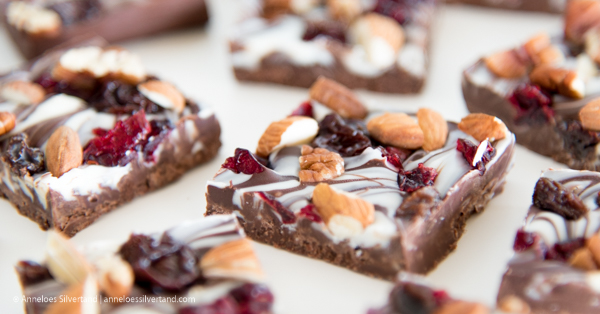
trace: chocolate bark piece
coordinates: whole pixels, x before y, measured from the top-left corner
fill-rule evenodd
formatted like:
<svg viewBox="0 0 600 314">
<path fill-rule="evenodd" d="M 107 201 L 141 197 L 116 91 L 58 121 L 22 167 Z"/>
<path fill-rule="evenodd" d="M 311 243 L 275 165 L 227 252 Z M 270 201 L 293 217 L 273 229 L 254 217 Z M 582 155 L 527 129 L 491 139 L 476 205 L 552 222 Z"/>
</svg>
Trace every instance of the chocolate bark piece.
<svg viewBox="0 0 600 314">
<path fill-rule="evenodd" d="M 430 152 L 422 150 L 409 151 L 407 156 L 394 156 L 393 152 L 406 153 L 396 150 L 373 146 L 363 147 L 358 153 L 343 157 L 345 170 L 334 178 L 317 182 L 303 182 L 299 180 L 301 146 L 284 146 L 270 154 L 268 164 L 252 160 L 247 150 L 237 149 L 235 156 L 242 156 L 241 151 L 245 151 L 244 158 L 252 171 L 242 173 L 232 166 L 232 158 L 227 160 L 207 186 L 207 215 L 236 213 L 247 234 L 253 239 L 288 251 L 329 262 L 370 276 L 392 280 L 398 271 L 403 270 L 427 274 L 455 248 L 469 217 L 482 211 L 491 198 L 502 190 L 504 178 L 512 163 L 514 137 L 509 133 L 492 143 L 495 154 L 487 164 L 484 171 L 475 170 L 457 149 L 457 139 L 470 137 L 458 129 L 454 123 L 447 123 L 450 132 L 443 148 Z M 401 191 L 399 184 L 399 174 L 424 169 L 438 174 L 430 185 L 419 185 L 414 192 Z M 319 137 L 331 134 L 319 132 L 313 146 L 320 142 Z M 353 131 L 369 137 L 358 128 Z M 333 113 L 321 120 L 332 120 Z M 327 206 L 327 198 L 331 201 L 331 206 Z M 346 142 L 347 147 L 356 143 Z M 313 106 L 321 106 L 313 101 Z M 323 183 L 330 188 L 322 188 Z M 345 147 L 336 147 L 343 151 Z"/>
<path fill-rule="evenodd" d="M 496 69 L 488 67 L 490 56 L 478 61 L 464 71 L 462 81 L 463 94 L 469 111 L 485 113 L 496 116 L 503 120 L 511 131 L 514 132 L 519 143 L 535 152 L 552 158 L 574 169 L 587 170 L 598 170 L 598 156 L 596 148 L 600 141 L 600 133 L 583 126 L 579 113 L 585 105 L 600 96 L 598 66 L 592 53 L 590 41 L 583 43 L 561 37 L 551 39 L 545 34 L 533 38 L 522 46 L 501 53 L 516 53 L 527 71 L 523 76 L 508 78 Z M 558 91 L 549 85 L 555 84 L 564 86 L 569 85 L 568 80 L 554 81 L 552 77 L 562 71 L 574 77 L 581 95 L 573 95 L 564 90 Z M 552 51 L 553 57 L 546 63 L 540 61 L 540 51 Z M 580 30 L 590 36 L 596 33 L 591 24 L 588 29 Z M 574 0 L 568 3 L 575 5 L 581 1 Z M 541 49 L 535 47 L 543 42 Z M 574 27 L 567 25 L 566 30 Z M 539 74 L 545 72 L 540 79 Z"/>
<path fill-rule="evenodd" d="M 34 33 L 24 30 L 18 22 L 11 23 L 11 19 L 7 15 L 9 5 L 13 2 L 21 2 L 21 0 L 10 1 L 4 1 L 0 7 L 0 16 L 14 42 L 27 59 L 31 59 L 41 54 L 47 50 L 67 42 L 80 42 L 95 36 L 100 36 L 112 43 L 134 38 L 153 35 L 158 33 L 207 24 L 208 18 L 208 12 L 205 0 L 176 0 L 170 1 L 152 0 L 140 2 L 123 0 L 70 0 L 54 3 L 47 1 L 37 5 L 57 13 L 60 18 L 59 29 L 50 33 Z M 23 19 L 27 19 L 26 15 Z"/>
<path fill-rule="evenodd" d="M 234 72 L 237 80 L 248 81 L 267 82 L 308 88 L 319 76 L 326 76 L 352 89 L 365 89 L 387 93 L 415 94 L 421 91 L 426 80 L 428 62 L 429 32 L 435 7 L 435 1 L 425 0 L 390 4 L 399 7 L 396 14 L 386 8 L 390 5 L 379 5 L 374 2 L 370 5 L 359 4 L 358 14 L 347 20 L 337 20 L 329 17 L 334 9 L 326 4 L 300 10 L 292 8 L 286 8 L 274 15 L 270 14 L 268 1 L 260 1 L 259 7 L 253 8 L 253 15 L 238 25 L 237 32 L 230 41 Z M 403 38 L 400 47 L 392 45 L 376 33 L 371 34 L 377 26 L 362 28 L 357 26 L 365 16 L 385 17 L 388 23 L 396 21 Z M 369 56 L 380 52 L 385 55 Z M 374 49 L 375 45 L 381 45 L 381 49 Z M 364 43 L 372 40 L 372 45 Z M 369 39 L 357 39 L 362 36 Z M 382 25 L 384 29 L 390 25 Z"/>
<path fill-rule="evenodd" d="M 54 228 L 71 237 L 92 223 L 101 216 L 136 197 L 152 191 L 176 180 L 190 169 L 213 158 L 220 147 L 220 126 L 211 109 L 183 97 L 175 97 L 183 107 L 174 107 L 168 95 L 181 93 L 169 84 L 147 75 L 138 58 L 127 51 L 106 49 L 98 46 L 86 46 L 48 53 L 24 69 L 0 77 L 0 111 L 14 112 L 17 119 L 15 128 L 0 137 L 2 153 L 0 168 L 4 178 L 0 186 L 0 195 L 11 202 L 21 214 L 36 222 L 43 230 Z M 83 152 L 82 165 L 56 177 L 47 170 L 44 161 L 46 154 L 48 140 L 55 130 L 65 125 L 77 132 Z M 112 69 L 94 76 L 80 73 L 61 79 L 52 71 L 69 67 L 68 57 L 82 53 L 102 55 L 111 54 L 128 65 L 130 70 L 121 70 L 113 64 L 105 64 L 105 69 Z M 11 90 L 11 83 L 19 81 L 32 86 L 43 86 L 44 96 L 40 103 L 28 105 Z M 33 153 L 37 151 L 42 166 L 32 167 Z M 133 78 L 132 73 L 139 75 L 139 83 L 126 82 L 126 77 Z M 76 84 L 81 81 L 92 82 L 91 87 L 82 88 Z M 107 86 L 119 86 L 116 90 L 108 92 Z M 154 91 L 144 90 L 146 86 L 155 87 Z M 135 134 L 129 127 L 139 126 Z M 22 136 L 26 140 L 14 141 Z M 22 141 L 28 146 L 23 148 Z M 98 69 L 103 68 L 98 62 Z"/>
<path fill-rule="evenodd" d="M 397 275 L 397 280 L 394 287 L 390 293 L 388 301 L 386 305 L 377 309 L 370 309 L 367 314 L 428 314 L 432 313 L 441 314 L 459 313 L 468 314 L 485 314 L 490 312 L 488 308 L 484 305 L 479 303 L 460 300 L 452 298 L 445 290 L 437 289 L 433 288 L 423 277 L 413 274 L 402 272 Z"/>
<path fill-rule="evenodd" d="M 234 314 L 251 313 L 248 309 L 266 314 L 272 313 L 273 295 L 263 281 L 262 271 L 249 241 L 233 215 L 222 215 L 182 223 L 162 233 L 150 234 L 132 234 L 130 239 L 124 243 L 115 243 L 108 241 L 92 243 L 78 249 L 65 238 L 54 238 L 47 247 L 47 259 L 39 264 L 31 261 L 20 261 L 16 267 L 26 301 L 24 303 L 26 314 L 41 314 L 50 309 L 55 312 L 64 313 L 60 297 L 67 295 L 77 283 L 66 283 L 65 274 L 55 265 L 70 265 L 75 268 L 85 265 L 93 265 L 84 275 L 85 280 L 99 283 L 96 300 L 90 300 L 86 307 L 96 313 L 117 313 L 146 312 L 170 314 L 181 313 L 230 313 Z M 178 276 L 185 275 L 184 266 L 197 275 L 197 279 L 185 285 L 177 287 L 171 286 Z M 183 261 L 193 259 L 196 263 L 177 264 L 183 252 L 188 255 Z M 149 277 L 157 280 L 153 289 L 145 284 Z M 140 264 L 130 256 L 135 251 L 136 258 L 144 259 Z M 79 263 L 74 263 L 73 256 L 77 256 Z M 58 237 L 52 231 L 48 237 Z M 139 238 L 148 239 L 140 244 Z M 57 254 L 65 251 L 71 254 Z M 104 280 L 110 277 L 112 281 Z"/>
<path fill-rule="evenodd" d="M 567 0 L 529 0 L 525 1 L 503 0 L 498 1 L 496 0 L 446 0 L 447 3 L 458 3 L 490 7 L 504 9 L 528 11 L 533 11 L 553 13 L 563 13 Z"/>
<path fill-rule="evenodd" d="M 544 171 L 541 178 L 551 180 L 566 187 L 582 200 L 588 211 L 585 215 L 575 220 L 567 219 L 559 214 L 539 209 L 535 206 L 531 206 L 524 224 L 520 229 L 515 240 L 515 255 L 511 260 L 503 277 L 497 299 L 499 308 L 507 312 L 507 308 L 528 308 L 532 314 L 556 312 L 575 313 L 597 313 L 600 309 L 596 301 L 600 296 L 598 285 L 600 279 L 596 271 L 588 271 L 579 267 L 574 259 L 578 251 L 593 244 L 589 239 L 598 237 L 600 229 L 600 209 L 596 201 L 597 195 L 600 190 L 600 174 L 596 172 L 555 169 Z"/>
</svg>

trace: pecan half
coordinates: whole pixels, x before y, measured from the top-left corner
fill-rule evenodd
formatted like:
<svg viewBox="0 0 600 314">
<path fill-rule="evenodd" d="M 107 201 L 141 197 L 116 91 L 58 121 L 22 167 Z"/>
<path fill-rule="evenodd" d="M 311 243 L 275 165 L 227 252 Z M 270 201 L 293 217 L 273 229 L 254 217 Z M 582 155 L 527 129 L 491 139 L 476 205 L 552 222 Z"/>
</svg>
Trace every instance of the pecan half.
<svg viewBox="0 0 600 314">
<path fill-rule="evenodd" d="M 533 196 L 533 204 L 540 209 L 550 211 L 562 216 L 563 217 L 568 220 L 577 220 L 586 214 L 588 210 L 579 196 L 572 191 L 568 189 L 558 182 L 547 178 L 540 178 L 537 182 Z"/>
<path fill-rule="evenodd" d="M 339 154 L 323 148 L 313 148 L 307 145 L 302 145 L 302 155 L 299 159 L 301 169 L 299 173 L 299 178 L 301 182 L 319 182 L 336 178 L 337 177 L 344 173 L 344 160 Z"/>
</svg>

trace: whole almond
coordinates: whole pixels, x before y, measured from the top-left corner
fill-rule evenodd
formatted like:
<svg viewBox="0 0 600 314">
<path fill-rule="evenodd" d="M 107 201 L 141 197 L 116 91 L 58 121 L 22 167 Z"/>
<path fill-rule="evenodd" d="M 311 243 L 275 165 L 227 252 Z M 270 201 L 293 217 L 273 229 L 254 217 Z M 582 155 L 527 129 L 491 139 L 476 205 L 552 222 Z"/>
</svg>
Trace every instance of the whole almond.
<svg viewBox="0 0 600 314">
<path fill-rule="evenodd" d="M 568 261 L 571 266 L 587 271 L 596 270 L 599 268 L 595 261 L 590 250 L 584 247 L 576 250 Z"/>
<path fill-rule="evenodd" d="M 15 115 L 9 112 L 3 111 L 1 112 L 0 113 L 0 135 L 2 135 L 10 132 L 15 127 L 16 123 L 16 119 Z"/>
<path fill-rule="evenodd" d="M 87 260 L 64 235 L 54 230 L 49 230 L 48 234 L 46 250 L 46 263 L 49 271 L 57 281 L 70 285 L 83 283 L 89 275 L 93 273 L 93 268 Z"/>
<path fill-rule="evenodd" d="M 79 140 L 78 134 L 74 130 L 67 126 L 60 126 L 50 137 L 46 146 L 46 164 L 48 169 L 54 177 L 59 177 L 70 170 L 78 167 L 82 165 L 83 155 L 82 147 Z"/>
<path fill-rule="evenodd" d="M 520 314 L 531 314 L 531 309 L 529 305 L 519 297 L 512 295 L 503 297 L 498 303 L 498 306 L 500 310 L 507 313 Z"/>
<path fill-rule="evenodd" d="M 344 86 L 334 81 L 321 76 L 317 80 L 311 87 L 309 91 L 310 95 L 310 98 L 330 108 L 344 118 L 363 119 L 367 116 L 368 111 L 352 91 Z"/>
<path fill-rule="evenodd" d="M 596 233 L 586 241 L 586 246 L 591 253 L 592 256 L 597 265 L 600 267 L 600 234 Z"/>
<path fill-rule="evenodd" d="M 416 149 L 422 147 L 424 143 L 424 134 L 418 123 L 411 117 L 403 113 L 386 113 L 368 121 L 367 128 L 372 137 L 384 144 L 406 149 Z"/>
<path fill-rule="evenodd" d="M 473 302 L 459 301 L 451 301 L 443 305 L 435 311 L 435 314 L 486 314 L 490 313 L 489 309 L 482 304 Z"/>
<path fill-rule="evenodd" d="M 585 95 L 585 84 L 576 71 L 567 69 L 558 68 L 552 65 L 546 64 L 535 67 L 534 69 L 529 75 L 531 82 L 538 85 L 547 90 L 553 92 L 557 92 L 565 96 L 577 99 L 583 98 Z"/>
<path fill-rule="evenodd" d="M 12 81 L 2 86 L 0 90 L 0 96 L 5 99 L 14 102 L 18 104 L 26 105 L 37 104 L 43 101 L 46 93 L 44 89 L 38 84 L 32 82 L 22 81 Z"/>
<path fill-rule="evenodd" d="M 374 205 L 350 193 L 334 189 L 328 183 L 319 183 L 315 188 L 313 192 L 313 198 L 312 200 L 319 214 L 327 225 L 334 216 L 339 215 L 351 217 L 357 220 L 364 228 L 374 222 Z"/>
<path fill-rule="evenodd" d="M 317 135 L 319 129 L 318 124 L 315 119 L 303 116 L 291 116 L 279 121 L 271 123 L 265 131 L 259 140 L 256 152 L 260 157 L 267 157 L 275 150 L 286 146 L 290 146 L 308 143 Z"/>
<path fill-rule="evenodd" d="M 230 278 L 254 281 L 261 281 L 263 277 L 263 273 L 258 260 L 255 254 L 250 241 L 246 239 L 241 239 L 230 241 L 211 249 L 201 258 L 200 265 L 203 275 L 208 278 Z"/>
<path fill-rule="evenodd" d="M 533 59 L 535 59 L 539 53 L 551 45 L 551 41 L 549 35 L 546 33 L 540 33 L 533 37 L 528 40 L 523 46 L 528 55 Z"/>
<path fill-rule="evenodd" d="M 488 138 L 490 141 L 499 140 L 505 138 L 509 132 L 505 124 L 498 118 L 486 114 L 478 113 L 472 113 L 462 119 L 458 126 L 460 130 L 471 136 L 480 142 Z"/>
<path fill-rule="evenodd" d="M 587 31 L 600 25 L 600 2 L 593 0 L 571 0 L 567 2 L 567 6 L 565 12 L 565 37 L 569 40 L 578 44 L 583 42 L 584 35 Z"/>
<path fill-rule="evenodd" d="M 441 148 L 445 145 L 448 134 L 448 125 L 442 115 L 435 111 L 427 108 L 420 108 L 417 113 L 418 123 L 424 135 L 424 140 L 422 148 L 427 151 L 432 151 Z"/>
<path fill-rule="evenodd" d="M 50 302 L 44 314 L 100 314 L 100 306 L 98 286 L 96 279 L 92 276 L 88 276 L 83 282 L 70 285 L 66 290 L 62 291 L 60 297 L 57 298 L 56 302 Z M 94 300 L 98 300 L 95 303 Z"/>
<path fill-rule="evenodd" d="M 107 255 L 96 262 L 95 263 L 99 286 L 101 290 L 106 296 L 116 298 L 128 296 L 131 292 L 135 278 L 133 270 L 130 264 L 124 260 L 118 255 Z"/>
<path fill-rule="evenodd" d="M 329 9 L 331 16 L 335 19 L 345 22 L 349 22 L 351 21 L 362 13 L 362 6 L 360 0 L 327 0 L 327 5 Z"/>
<path fill-rule="evenodd" d="M 523 76 L 527 73 L 528 66 L 519 56 L 515 50 L 507 50 L 509 51 L 504 51 L 493 54 L 485 58 L 484 61 L 486 65 L 491 72 L 499 77 L 511 79 L 514 78 L 519 78 Z"/>
<path fill-rule="evenodd" d="M 153 102 L 164 108 L 173 110 L 179 114 L 185 107 L 185 98 L 181 92 L 171 84 L 163 81 L 155 80 L 151 80 L 146 82 L 139 84 L 137 88 L 142 94 Z"/>
<path fill-rule="evenodd" d="M 580 111 L 579 114 L 579 118 L 582 124 L 583 128 L 594 131 L 600 131 L 600 98 L 597 98 L 587 103 Z"/>
</svg>

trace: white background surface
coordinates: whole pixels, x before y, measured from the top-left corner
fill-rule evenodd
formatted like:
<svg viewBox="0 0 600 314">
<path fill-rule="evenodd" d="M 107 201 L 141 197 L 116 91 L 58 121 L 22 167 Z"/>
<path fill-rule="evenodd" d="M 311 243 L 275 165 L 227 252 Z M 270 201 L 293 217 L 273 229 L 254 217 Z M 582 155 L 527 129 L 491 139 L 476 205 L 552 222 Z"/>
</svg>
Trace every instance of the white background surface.
<svg viewBox="0 0 600 314">
<path fill-rule="evenodd" d="M 260 84 L 238 83 L 231 72 L 226 37 L 236 19 L 235 0 L 210 1 L 212 20 L 208 28 L 191 30 L 123 43 L 123 47 L 139 54 L 150 72 L 175 84 L 188 96 L 214 108 L 221 122 L 223 147 L 216 159 L 188 173 L 179 181 L 156 192 L 139 198 L 100 219 L 74 237 L 73 241 L 80 245 L 100 239 L 126 240 L 131 231 L 148 232 L 162 230 L 184 220 L 202 217 L 206 204 L 204 193 L 206 181 L 211 178 L 225 158 L 231 155 L 236 147 L 255 148 L 259 137 L 269 123 L 287 116 L 308 95 L 305 89 Z M 450 120 L 458 120 L 467 113 L 460 89 L 460 77 L 462 69 L 488 53 L 520 44 L 533 35 L 544 30 L 552 34 L 560 34 L 562 27 L 561 16 L 503 11 L 457 6 L 442 6 L 437 13 L 432 35 L 430 77 L 423 94 L 419 96 L 396 96 L 358 92 L 370 107 L 415 110 L 421 105 L 438 110 Z M 534 185 L 543 169 L 560 165 L 518 146 L 515 165 L 509 176 L 503 193 L 491 201 L 483 213 L 471 219 L 457 249 L 435 270 L 428 275 L 430 282 L 449 291 L 453 296 L 484 302 L 492 307 L 507 260 L 511 257 L 513 237 L 530 204 Z M 276 313 L 366 313 L 367 308 L 383 305 L 392 284 L 354 273 L 344 269 L 255 243 L 259 258 L 268 277 L 268 283 L 276 296 Z M 22 294 L 12 265 L 22 259 L 42 260 L 46 237 L 36 224 L 21 216 L 6 200 L 0 200 L 0 313 L 23 313 L 22 304 L 12 300 Z M 22 60 L 4 30 L 0 28 L 0 73 L 20 65 Z"/>
</svg>

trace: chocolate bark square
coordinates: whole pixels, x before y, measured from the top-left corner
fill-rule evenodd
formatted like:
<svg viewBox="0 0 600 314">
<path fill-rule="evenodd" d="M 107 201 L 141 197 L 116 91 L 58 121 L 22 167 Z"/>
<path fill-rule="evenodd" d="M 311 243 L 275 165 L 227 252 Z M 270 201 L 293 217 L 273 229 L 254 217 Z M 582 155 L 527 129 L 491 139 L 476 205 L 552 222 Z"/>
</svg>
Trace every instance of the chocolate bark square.
<svg viewBox="0 0 600 314">
<path fill-rule="evenodd" d="M 18 0 L 3 1 L 0 5 L 0 16 L 11 37 L 21 52 L 27 59 L 31 59 L 41 54 L 47 50 L 67 42 L 82 41 L 95 36 L 100 36 L 112 43 L 173 30 L 203 25 L 208 22 L 208 13 L 205 0 L 172 0 L 168 1 L 156 0 L 139 1 L 121 0 L 87 0 L 41 1 L 33 2 Z"/>
<path fill-rule="evenodd" d="M 85 46 L 49 53 L 25 68 L 0 77 L 0 119 L 2 123 L 0 170 L 2 177 L 0 188 L 1 195 L 13 204 L 21 214 L 38 223 L 42 229 L 54 228 L 70 236 L 85 228 L 101 216 L 136 197 L 159 188 L 177 179 L 190 169 L 215 157 L 220 146 L 220 126 L 211 109 L 187 99 L 172 85 L 147 74 L 138 56 L 123 49 Z"/>
<path fill-rule="evenodd" d="M 237 80 L 267 82 L 303 87 L 310 87 L 319 76 L 325 76 L 350 87 L 389 93 L 417 93 L 421 91 L 427 76 L 429 33 L 436 4 L 436 0 L 405 1 L 401 2 L 381 1 L 369 4 L 359 1 L 328 1 L 326 5 L 315 1 L 276 1 L 264 0 L 252 9 L 250 16 L 238 25 L 230 41 L 232 62 Z"/>
<path fill-rule="evenodd" d="M 504 178 L 512 163 L 514 137 L 497 118 L 484 115 L 471 115 L 458 124 L 447 122 L 433 110 L 423 109 L 417 113 L 417 118 L 401 113 L 368 112 L 350 91 L 332 81 L 320 78 L 311 89 L 311 101 L 303 103 L 290 117 L 271 124 L 261 138 L 255 155 L 245 149 L 238 148 L 234 156 L 227 159 L 215 176 L 207 185 L 207 215 L 235 213 L 249 236 L 253 239 L 295 253 L 322 260 L 371 276 L 392 280 L 400 270 L 427 274 L 455 248 L 469 217 L 482 211 L 491 198 L 502 190 Z M 327 111 L 332 112 L 321 118 L 312 114 Z M 490 133 L 493 128 L 500 133 Z"/>
</svg>

